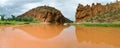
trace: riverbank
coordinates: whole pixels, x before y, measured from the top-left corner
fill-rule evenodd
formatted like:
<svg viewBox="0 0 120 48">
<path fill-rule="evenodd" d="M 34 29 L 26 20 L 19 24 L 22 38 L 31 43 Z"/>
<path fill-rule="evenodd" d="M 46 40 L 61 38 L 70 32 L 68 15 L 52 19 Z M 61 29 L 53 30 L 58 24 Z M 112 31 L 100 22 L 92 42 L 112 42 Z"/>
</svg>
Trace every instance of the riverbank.
<svg viewBox="0 0 120 48">
<path fill-rule="evenodd" d="M 120 27 L 120 23 L 74 23 L 70 25 L 77 26 L 97 26 L 110 27 Z"/>
<path fill-rule="evenodd" d="M 64 23 L 64 25 L 68 25 L 79 26 L 97 26 L 110 27 L 120 27 L 120 23 Z M 49 23 L 44 23 L 40 22 L 42 23 L 35 21 L 37 22 L 31 22 L 19 21 L 1 21 L 0 19 L 0 25 L 15 25 L 28 24 L 51 24 Z"/>
<path fill-rule="evenodd" d="M 0 24 L 9 24 L 7 25 L 11 24 L 9 25 L 21 24 L 39 24 L 39 22 L 31 22 L 19 21 L 4 21 L 0 20 Z"/>
</svg>

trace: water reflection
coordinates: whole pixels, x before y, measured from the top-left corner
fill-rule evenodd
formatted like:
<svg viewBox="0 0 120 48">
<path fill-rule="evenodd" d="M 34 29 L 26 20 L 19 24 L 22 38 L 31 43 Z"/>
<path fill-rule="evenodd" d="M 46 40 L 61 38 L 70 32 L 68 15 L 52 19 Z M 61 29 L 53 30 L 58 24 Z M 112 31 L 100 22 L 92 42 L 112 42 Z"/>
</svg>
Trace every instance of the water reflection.
<svg viewBox="0 0 120 48">
<path fill-rule="evenodd" d="M 115 27 L 117 28 L 107 27 L 76 27 L 76 35 L 79 43 L 79 47 L 82 48 L 119 48 L 115 46 L 120 46 L 120 41 L 119 43 L 120 39 L 120 34 L 119 36 L 120 30 L 119 31 L 120 28 Z"/>
<path fill-rule="evenodd" d="M 111 28 L 113 27 L 90 27 L 78 26 L 74 27 L 76 26 L 72 26 L 68 27 L 70 26 L 54 25 L 49 25 L 41 24 L 39 25 L 18 25 L 4 26 L 0 26 L 0 48 L 120 48 L 120 34 L 119 36 L 120 32 L 119 27 Z"/>
<path fill-rule="evenodd" d="M 56 25 L 47 25 L 41 24 L 39 25 L 26 25 L 22 26 L 14 27 L 15 29 L 19 29 L 33 36 L 41 39 L 41 38 L 44 39 L 48 39 L 54 37 L 58 35 L 62 32 L 62 30 L 68 27 L 69 26 Z"/>
<path fill-rule="evenodd" d="M 25 25 L 21 26 L 16 26 L 4 27 L 0 28 L 0 48 L 72 48 L 77 47 L 76 44 L 77 42 L 76 41 L 75 34 L 74 29 L 75 31 L 74 27 L 59 26 L 57 25 Z"/>
</svg>

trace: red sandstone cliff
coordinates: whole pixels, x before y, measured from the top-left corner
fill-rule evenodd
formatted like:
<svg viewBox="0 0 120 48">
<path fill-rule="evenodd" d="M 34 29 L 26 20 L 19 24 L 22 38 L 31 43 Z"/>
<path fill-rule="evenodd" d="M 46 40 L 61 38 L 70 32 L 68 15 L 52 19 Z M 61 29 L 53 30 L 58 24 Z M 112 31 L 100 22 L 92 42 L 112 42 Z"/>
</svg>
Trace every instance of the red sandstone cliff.
<svg viewBox="0 0 120 48">
<path fill-rule="evenodd" d="M 84 6 L 80 4 L 79 4 L 76 12 L 76 16 L 74 17 L 76 17 L 76 21 L 77 23 L 80 22 L 84 21 L 84 19 L 88 19 L 95 16 L 99 14 L 102 16 L 105 16 L 105 13 L 108 13 L 109 11 L 114 12 L 119 9 L 120 9 L 120 2 L 115 2 L 117 3 L 112 3 L 104 5 L 102 5 L 99 3 L 94 4 L 93 2 L 92 6 L 88 5 Z"/>
<path fill-rule="evenodd" d="M 40 21 L 42 22 L 55 23 L 61 24 L 64 23 L 69 22 L 73 22 L 63 16 L 61 12 L 53 7 L 47 6 L 41 6 L 36 8 L 35 8 L 19 16 L 30 16 L 34 17 Z"/>
</svg>

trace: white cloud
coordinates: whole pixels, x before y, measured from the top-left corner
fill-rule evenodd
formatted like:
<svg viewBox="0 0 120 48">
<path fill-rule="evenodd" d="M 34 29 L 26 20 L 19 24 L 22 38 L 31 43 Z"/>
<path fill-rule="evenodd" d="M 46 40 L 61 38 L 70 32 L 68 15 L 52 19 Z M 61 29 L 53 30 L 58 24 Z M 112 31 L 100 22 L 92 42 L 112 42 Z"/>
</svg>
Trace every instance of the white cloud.
<svg viewBox="0 0 120 48">
<path fill-rule="evenodd" d="M 8 0 L 0 0 L 0 6 L 3 7 L 9 5 L 13 5 L 10 3 L 8 3 Z"/>
<path fill-rule="evenodd" d="M 0 4 L 4 5 L 8 0 L 0 0 Z"/>
<path fill-rule="evenodd" d="M 25 10 L 30 9 L 31 9 L 36 7 L 40 5 L 39 3 L 29 3 L 22 6 L 22 8 L 27 9 Z"/>
</svg>

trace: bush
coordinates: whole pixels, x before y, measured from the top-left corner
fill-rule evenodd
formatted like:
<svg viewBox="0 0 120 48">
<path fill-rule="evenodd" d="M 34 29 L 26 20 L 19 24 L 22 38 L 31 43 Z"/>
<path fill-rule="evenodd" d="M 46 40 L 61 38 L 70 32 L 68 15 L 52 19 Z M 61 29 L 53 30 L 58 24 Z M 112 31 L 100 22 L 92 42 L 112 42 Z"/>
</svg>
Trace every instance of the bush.
<svg viewBox="0 0 120 48">
<path fill-rule="evenodd" d="M 1 16 L 1 20 L 5 20 L 5 17 L 4 19 L 5 15 L 0 15 Z"/>
<path fill-rule="evenodd" d="M 18 17 L 14 20 L 18 21 L 22 21 L 29 22 L 33 22 L 37 20 L 33 17 L 29 16 L 20 16 L 22 17 Z"/>
<path fill-rule="evenodd" d="M 16 17 L 14 15 L 10 15 L 12 16 L 12 20 L 15 20 Z"/>
</svg>

